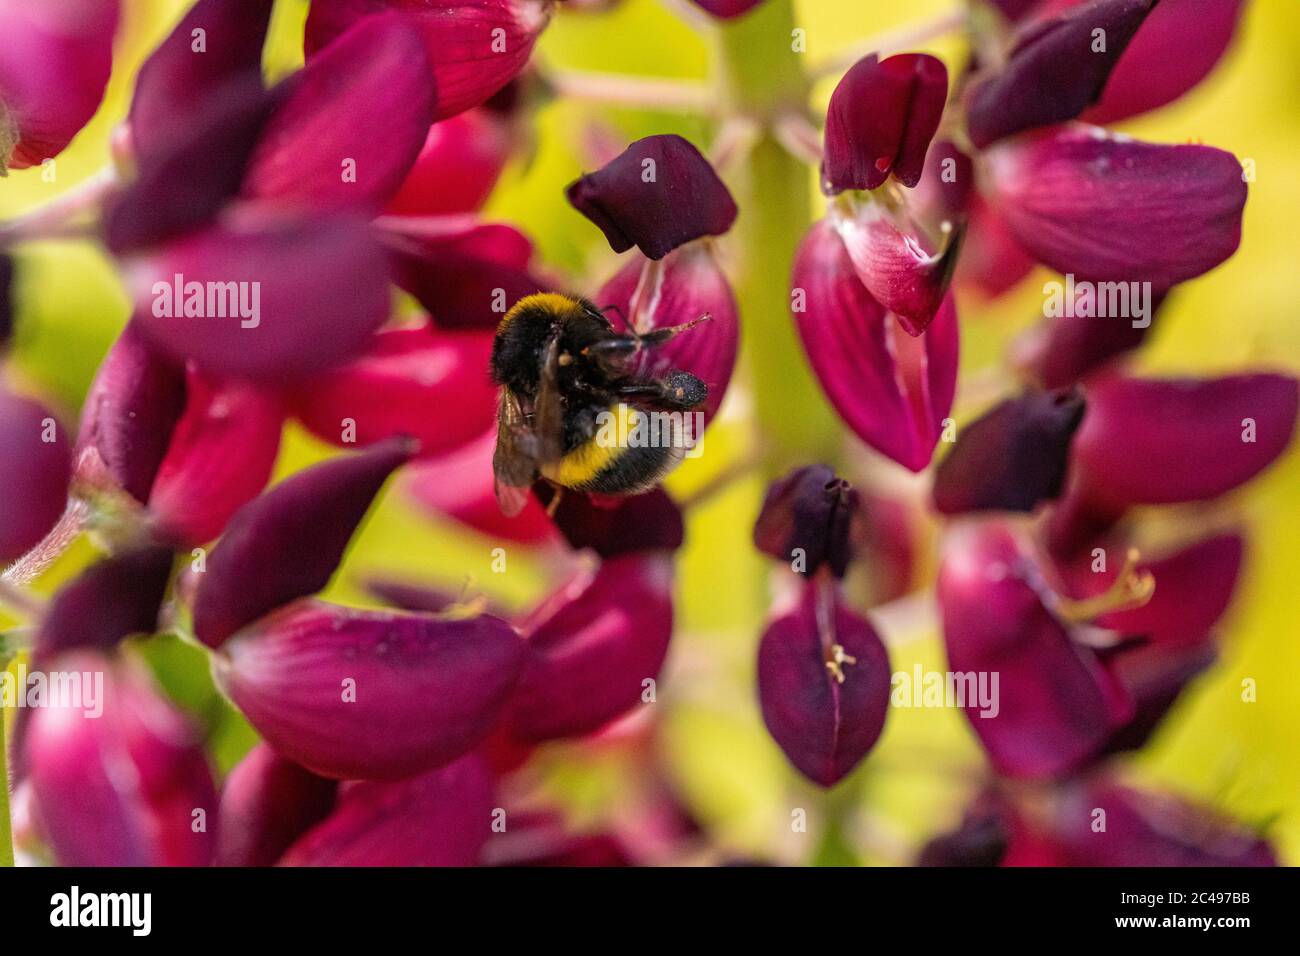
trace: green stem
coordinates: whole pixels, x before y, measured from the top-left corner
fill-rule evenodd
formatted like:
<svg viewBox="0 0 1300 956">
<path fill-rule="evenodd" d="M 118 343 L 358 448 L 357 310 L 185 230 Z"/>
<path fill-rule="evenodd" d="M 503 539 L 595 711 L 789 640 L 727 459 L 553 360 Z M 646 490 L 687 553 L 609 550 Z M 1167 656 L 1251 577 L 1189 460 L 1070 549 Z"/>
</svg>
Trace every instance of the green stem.
<svg viewBox="0 0 1300 956">
<path fill-rule="evenodd" d="M 795 52 L 792 40 L 795 22 L 791 0 L 770 0 L 744 17 L 719 25 L 715 61 L 724 115 L 743 115 L 758 122 L 763 132 L 731 179 L 741 213 L 735 230 L 738 299 L 744 319 L 743 351 L 754 398 L 760 448 L 769 477 L 797 464 L 836 456 L 838 426 L 809 368 L 794 327 L 790 309 L 790 277 L 794 253 L 811 220 L 811 169 L 782 148 L 771 127 L 783 114 L 806 112 L 810 86 L 801 53 Z"/>
<path fill-rule="evenodd" d="M 13 867 L 15 863 L 12 835 L 10 809 L 7 739 L 5 725 L 5 712 L 0 708 L 0 867 Z M 8 660 L 0 657 L 0 667 L 7 666 Z"/>
</svg>

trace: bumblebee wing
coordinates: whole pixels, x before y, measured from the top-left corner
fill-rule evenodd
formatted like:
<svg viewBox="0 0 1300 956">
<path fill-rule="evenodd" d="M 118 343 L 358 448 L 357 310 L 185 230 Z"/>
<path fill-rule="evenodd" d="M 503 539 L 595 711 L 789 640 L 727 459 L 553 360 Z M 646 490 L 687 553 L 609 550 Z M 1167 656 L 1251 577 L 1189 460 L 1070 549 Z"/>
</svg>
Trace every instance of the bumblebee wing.
<svg viewBox="0 0 1300 956">
<path fill-rule="evenodd" d="M 508 389 L 503 389 L 499 400 L 497 441 L 493 459 L 494 491 L 502 512 L 511 518 L 526 506 L 529 490 L 536 476 L 536 462 L 529 450 L 532 434 L 517 396 Z"/>
<path fill-rule="evenodd" d="M 537 462 L 552 462 L 564 456 L 563 404 L 558 383 L 559 358 L 558 353 L 559 345 L 558 338 L 552 338 L 548 344 L 540 372 L 539 386 L 533 410 L 532 430 L 536 443 L 534 457 Z"/>
</svg>

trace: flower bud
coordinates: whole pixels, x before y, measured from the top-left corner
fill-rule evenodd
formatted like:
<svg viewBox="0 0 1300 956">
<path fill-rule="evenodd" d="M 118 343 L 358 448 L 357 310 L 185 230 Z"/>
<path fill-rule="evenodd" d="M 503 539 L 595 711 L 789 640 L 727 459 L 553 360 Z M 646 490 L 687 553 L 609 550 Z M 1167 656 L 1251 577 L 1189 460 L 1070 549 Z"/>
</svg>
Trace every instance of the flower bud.
<svg viewBox="0 0 1300 956">
<path fill-rule="evenodd" d="M 323 52 L 333 40 L 363 18 L 372 17 L 377 11 L 394 10 L 418 33 L 425 47 L 436 93 L 434 121 L 442 120 L 484 103 L 522 72 L 530 57 L 534 43 L 550 19 L 552 4 L 547 0 L 441 0 L 425 3 L 412 3 L 405 0 L 377 0 L 360 4 L 353 0 L 313 0 L 306 24 L 305 49 L 309 63 Z"/>
<path fill-rule="evenodd" d="M 1095 0 L 1047 21 L 1034 23 L 1021 31 L 1005 65 L 998 72 L 973 84 L 967 98 L 967 124 L 972 143 L 981 148 L 1017 132 L 1074 119 L 1100 97 L 1109 75 L 1154 4 L 1154 0 Z"/>
<path fill-rule="evenodd" d="M 1064 484 L 1071 441 L 1084 416 L 1085 402 L 1077 391 L 1033 392 L 1005 401 L 962 430 L 954 447 L 935 472 L 934 501 L 939 512 L 949 515 L 988 509 L 1030 513 L 1042 502 L 1058 498 Z"/>
<path fill-rule="evenodd" d="M 902 54 L 880 59 L 875 53 L 861 59 L 847 71 L 832 94 L 826 118 L 824 158 L 822 164 L 822 186 L 827 195 L 835 195 L 848 189 L 869 190 L 882 185 L 891 173 L 906 187 L 915 187 L 920 180 L 929 145 L 938 127 L 947 96 L 947 72 L 941 60 L 927 54 Z"/>
<path fill-rule="evenodd" d="M 210 557 L 194 602 L 194 628 L 199 640 L 218 648 L 226 638 L 271 610 L 322 589 L 333 575 L 352 536 L 390 473 L 409 459 L 415 450 L 406 439 L 392 439 L 358 454 L 331 459 L 293 475 L 237 511 Z"/>
<path fill-rule="evenodd" d="M 797 570 L 811 579 L 825 563 L 836 577 L 843 577 L 853 556 L 849 532 L 859 503 L 859 495 L 843 478 L 838 478 L 828 465 L 813 465 L 793 471 L 770 485 L 753 531 L 754 544 L 759 550 L 782 562 L 794 562 Z"/>
<path fill-rule="evenodd" d="M 202 866 L 210 862 L 216 819 L 216 793 L 197 730 L 156 691 L 144 674 L 111 665 L 108 659 L 96 653 L 82 652 L 59 657 L 57 669 L 104 679 L 98 705 L 72 706 L 66 700 L 33 710 L 25 739 L 28 772 L 42 827 L 60 866 Z"/>
<path fill-rule="evenodd" d="M 473 754 L 447 766 L 394 782 L 364 781 L 343 786 L 335 811 L 296 841 L 279 861 L 280 866 L 345 866 L 358 867 L 403 866 L 439 867 L 476 865 L 482 848 L 492 834 L 493 787 L 490 775 L 479 756 Z"/>
<path fill-rule="evenodd" d="M 287 848 L 309 829 L 326 818 L 334 807 L 338 786 L 336 782 L 316 775 L 278 754 L 267 744 L 259 743 L 231 771 L 223 786 L 220 799 L 214 866 L 262 867 L 274 865 Z"/>
<path fill-rule="evenodd" d="M 614 252 L 621 253 L 636 245 L 646 257 L 656 260 L 664 258 L 670 251 L 692 240 L 727 233 L 736 219 L 737 209 L 727 188 L 698 149 L 680 136 L 669 134 L 646 137 L 635 142 L 602 169 L 579 178 L 567 188 L 566 195 L 573 206 L 601 229 Z"/>
<path fill-rule="evenodd" d="M 493 337 L 484 332 L 415 327 L 386 330 L 375 335 L 368 350 L 350 363 L 315 377 L 291 397 L 295 415 L 313 434 L 335 445 L 365 447 L 399 434 L 419 440 L 421 456 L 434 457 L 473 441 L 496 422 L 496 391 L 484 370 L 488 367 Z"/>
<path fill-rule="evenodd" d="M 952 404 L 956 384 L 958 327 L 951 297 L 947 298 L 923 337 L 904 335 L 897 322 L 860 281 L 842 241 L 827 221 L 815 225 L 800 246 L 794 268 L 795 320 L 804 349 L 828 399 L 848 425 L 866 444 L 915 472 L 927 467 Z"/>
<path fill-rule="evenodd" d="M 785 755 L 804 776 L 823 787 L 831 787 L 851 772 L 872 748 L 883 730 L 889 703 L 891 673 L 886 649 L 869 622 L 841 604 L 833 587 L 809 581 L 795 610 L 772 621 L 763 635 L 758 654 L 758 689 L 764 724 Z"/>
<path fill-rule="evenodd" d="M 691 0 L 694 4 L 719 19 L 726 20 L 734 19 L 744 15 L 764 1 L 762 0 Z"/>
<path fill-rule="evenodd" d="M 265 617 L 226 641 L 213 663 L 219 685 L 264 738 L 281 754 L 323 776 L 340 779 L 394 779 L 442 765 L 464 754 L 485 739 L 504 708 L 524 661 L 524 644 L 513 628 L 502 620 L 487 615 L 461 620 L 414 614 L 351 609 L 305 599 Z"/>
<path fill-rule="evenodd" d="M 39 543 L 58 521 L 66 505 L 71 469 L 69 443 L 60 424 L 37 402 L 0 389 L 0 485 L 5 491 L 0 506 L 0 564 L 6 564 L 20 557 Z"/>
<path fill-rule="evenodd" d="M 526 627 L 528 657 L 505 722 L 512 738 L 530 742 L 582 735 L 597 730 L 645 698 L 646 682 L 657 678 L 664 661 L 672 631 L 672 558 L 654 552 L 628 555 L 603 562 L 592 580 L 575 582 L 553 597 Z"/>
</svg>

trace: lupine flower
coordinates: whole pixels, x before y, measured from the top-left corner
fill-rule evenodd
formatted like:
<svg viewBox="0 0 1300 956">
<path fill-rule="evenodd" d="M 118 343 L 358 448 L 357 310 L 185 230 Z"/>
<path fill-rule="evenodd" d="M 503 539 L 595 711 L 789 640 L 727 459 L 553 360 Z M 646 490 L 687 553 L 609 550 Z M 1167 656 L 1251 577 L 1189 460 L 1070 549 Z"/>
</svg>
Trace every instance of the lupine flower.
<svg viewBox="0 0 1300 956">
<path fill-rule="evenodd" d="M 63 510 L 71 471 L 69 445 L 58 422 L 38 403 L 0 389 L 0 479 L 5 489 L 5 501 L 0 507 L 0 563 L 7 563 L 21 556 L 37 544 L 55 524 Z"/>
<path fill-rule="evenodd" d="M 26 763 L 41 826 L 61 866 L 112 866 L 207 865 L 212 855 L 217 793 L 196 731 L 189 721 L 154 689 L 145 675 L 94 652 L 84 651 L 58 657 L 58 670 L 103 675 L 102 715 L 93 718 L 87 708 L 64 701 L 34 711 L 25 737 Z"/>
<path fill-rule="evenodd" d="M 9 169 L 23 169 L 57 156 L 97 111 L 111 72 L 113 40 L 119 14 L 119 0 L 51 0 L 38 6 L 10 1 L 0 7 L 0 31 L 7 39 L 0 57 L 0 177 Z"/>
<path fill-rule="evenodd" d="M 794 267 L 793 288 L 804 293 L 802 309 L 796 308 L 794 319 L 807 356 L 827 396 L 844 420 L 864 442 L 913 471 L 924 470 L 941 435 L 955 393 L 957 362 L 957 320 L 951 299 L 947 299 L 922 337 L 902 334 L 903 326 L 871 295 L 860 280 L 843 242 L 827 222 L 816 225 L 801 245 Z"/>
</svg>

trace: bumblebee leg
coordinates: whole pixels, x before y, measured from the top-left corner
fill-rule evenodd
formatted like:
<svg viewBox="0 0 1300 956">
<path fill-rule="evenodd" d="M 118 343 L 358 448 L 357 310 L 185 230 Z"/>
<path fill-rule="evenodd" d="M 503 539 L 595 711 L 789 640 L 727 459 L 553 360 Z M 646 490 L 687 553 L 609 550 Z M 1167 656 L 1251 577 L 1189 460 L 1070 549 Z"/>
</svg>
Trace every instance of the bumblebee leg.
<svg viewBox="0 0 1300 956">
<path fill-rule="evenodd" d="M 674 371 L 660 379 L 635 379 L 620 385 L 615 392 L 621 398 L 639 400 L 673 411 L 689 411 L 695 409 L 707 399 L 708 387 L 703 381 L 688 372 Z"/>
</svg>

